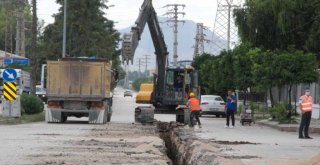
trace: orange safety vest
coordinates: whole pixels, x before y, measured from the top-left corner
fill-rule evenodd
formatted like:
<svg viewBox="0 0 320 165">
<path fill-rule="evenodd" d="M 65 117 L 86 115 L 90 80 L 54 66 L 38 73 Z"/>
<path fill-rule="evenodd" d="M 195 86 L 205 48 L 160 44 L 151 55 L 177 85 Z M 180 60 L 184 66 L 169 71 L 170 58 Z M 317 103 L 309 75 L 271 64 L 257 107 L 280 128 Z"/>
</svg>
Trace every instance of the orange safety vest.
<svg viewBox="0 0 320 165">
<path fill-rule="evenodd" d="M 312 110 L 313 99 L 312 96 L 309 96 L 309 97 L 305 95 L 301 97 L 302 100 L 301 104 L 302 108 L 302 111 L 307 112 L 311 112 Z"/>
<path fill-rule="evenodd" d="M 189 106 L 191 111 L 200 110 L 201 109 L 200 105 L 200 101 L 199 100 L 195 98 L 191 98 L 190 100 L 189 98 Z"/>
</svg>

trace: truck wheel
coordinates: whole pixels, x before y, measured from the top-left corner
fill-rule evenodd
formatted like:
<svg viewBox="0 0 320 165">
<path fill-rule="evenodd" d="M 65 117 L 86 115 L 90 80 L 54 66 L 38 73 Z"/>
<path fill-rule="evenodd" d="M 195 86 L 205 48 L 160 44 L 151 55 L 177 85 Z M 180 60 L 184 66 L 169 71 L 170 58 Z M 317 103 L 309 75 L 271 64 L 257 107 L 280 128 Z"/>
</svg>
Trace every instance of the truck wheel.
<svg viewBox="0 0 320 165">
<path fill-rule="evenodd" d="M 110 122 L 111 120 L 111 118 L 112 114 L 110 113 L 108 113 L 107 116 L 107 122 Z"/>
<path fill-rule="evenodd" d="M 63 123 L 67 121 L 68 116 L 64 114 L 61 114 L 61 123 Z"/>
</svg>

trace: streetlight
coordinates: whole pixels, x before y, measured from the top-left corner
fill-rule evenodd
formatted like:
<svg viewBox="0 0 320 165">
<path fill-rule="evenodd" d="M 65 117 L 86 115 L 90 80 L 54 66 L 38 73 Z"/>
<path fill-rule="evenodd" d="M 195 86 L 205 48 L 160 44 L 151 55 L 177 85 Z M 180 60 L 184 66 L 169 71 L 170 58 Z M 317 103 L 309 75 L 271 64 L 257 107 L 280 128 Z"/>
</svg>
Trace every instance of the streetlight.
<svg viewBox="0 0 320 165">
<path fill-rule="evenodd" d="M 63 33 L 63 42 L 62 55 L 63 59 L 66 55 L 66 37 L 67 21 L 67 0 L 64 0 L 64 18 Z"/>
</svg>

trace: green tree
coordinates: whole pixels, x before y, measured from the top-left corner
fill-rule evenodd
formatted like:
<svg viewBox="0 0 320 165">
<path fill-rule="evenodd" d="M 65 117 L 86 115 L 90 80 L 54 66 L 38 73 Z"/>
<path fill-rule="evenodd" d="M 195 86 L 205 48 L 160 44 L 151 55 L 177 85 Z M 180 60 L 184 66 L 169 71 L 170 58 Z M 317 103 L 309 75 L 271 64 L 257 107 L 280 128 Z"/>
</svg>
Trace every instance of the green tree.
<svg viewBox="0 0 320 165">
<path fill-rule="evenodd" d="M 68 0 L 67 33 L 67 46 L 66 51 L 68 56 L 72 57 L 89 56 L 94 56 L 104 58 L 111 60 L 119 57 L 118 56 L 114 57 L 119 40 L 119 34 L 114 28 L 114 22 L 104 17 L 105 12 L 104 14 L 103 10 L 108 8 L 105 4 L 105 0 Z M 45 28 L 44 33 L 42 40 L 43 42 L 43 53 L 46 54 L 47 59 L 55 60 L 61 57 L 62 43 L 63 11 L 61 6 L 59 13 L 55 15 L 55 22 L 49 25 Z M 57 0 L 57 3 L 63 5 L 63 0 Z"/>
<path fill-rule="evenodd" d="M 121 80 L 125 74 L 121 67 L 121 63 L 119 57 L 121 51 L 116 50 L 120 40 L 120 34 L 114 28 L 114 22 L 106 18 L 103 10 L 108 9 L 107 2 L 106 0 L 68 0 L 67 33 L 66 55 L 70 57 L 91 56 L 95 56 L 99 58 L 104 58 L 113 61 L 113 68 L 118 74 Z M 63 0 L 56 0 L 61 5 L 60 12 L 55 15 L 55 22 L 45 27 L 41 40 L 39 48 L 42 54 L 41 61 L 44 62 L 47 60 L 56 60 L 61 58 L 63 21 Z"/>
<path fill-rule="evenodd" d="M 253 62 L 252 63 L 251 57 L 251 53 L 248 51 L 253 48 L 252 47 L 251 44 L 247 43 L 242 43 L 233 50 L 234 68 L 235 74 L 234 73 L 235 83 L 235 87 L 240 90 L 244 92 L 244 96 L 243 104 L 246 105 L 246 98 L 248 90 L 248 88 L 252 87 L 254 85 L 253 80 L 252 72 L 251 70 Z"/>
<path fill-rule="evenodd" d="M 317 45 L 320 37 L 319 27 L 320 15 L 319 8 L 320 10 L 320 5 L 317 0 L 267 0 L 269 1 L 261 0 L 246 0 L 245 7 L 241 9 L 237 9 L 235 12 L 236 23 L 238 26 L 240 37 L 243 42 L 251 42 L 255 48 L 256 47 L 273 50 L 279 49 L 280 50 L 285 50 L 288 46 L 293 45 L 298 49 L 319 53 L 320 49 Z"/>
<path fill-rule="evenodd" d="M 248 52 L 249 56 L 251 56 L 253 63 L 251 70 L 252 68 L 252 78 L 256 88 L 259 90 L 264 91 L 269 91 L 270 99 L 272 108 L 274 106 L 274 102 L 272 90 L 272 87 L 277 86 L 277 83 L 275 79 L 277 76 L 273 66 L 277 66 L 275 64 L 274 65 L 276 56 L 272 51 L 264 51 L 266 52 L 261 51 L 261 49 L 257 48 L 253 49 Z"/>
<path fill-rule="evenodd" d="M 292 114 L 292 109 L 291 100 L 292 102 L 291 93 L 293 85 L 299 84 L 302 83 L 311 83 L 317 81 L 319 74 L 317 70 L 317 65 L 316 60 L 314 55 L 309 53 L 305 53 L 302 51 L 297 50 L 292 47 L 289 47 L 288 50 L 278 52 L 276 57 L 277 59 L 275 64 L 276 64 L 279 77 L 278 84 L 279 87 L 287 86 L 288 100 L 288 109 L 290 110 L 288 114 L 288 118 L 290 119 Z"/>
</svg>

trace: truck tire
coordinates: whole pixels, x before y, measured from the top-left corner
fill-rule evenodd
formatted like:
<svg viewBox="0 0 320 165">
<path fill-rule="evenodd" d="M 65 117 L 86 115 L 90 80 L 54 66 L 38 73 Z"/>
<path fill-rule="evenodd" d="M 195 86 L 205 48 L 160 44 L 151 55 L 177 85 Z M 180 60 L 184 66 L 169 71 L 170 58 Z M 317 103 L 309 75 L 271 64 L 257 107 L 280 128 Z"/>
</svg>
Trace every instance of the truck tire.
<svg viewBox="0 0 320 165">
<path fill-rule="evenodd" d="M 110 113 L 108 113 L 107 116 L 107 122 L 110 122 L 111 120 L 111 118 L 112 114 Z"/>
<path fill-rule="evenodd" d="M 61 116 L 61 123 L 63 123 L 67 121 L 68 116 L 67 115 L 62 113 Z"/>
</svg>

